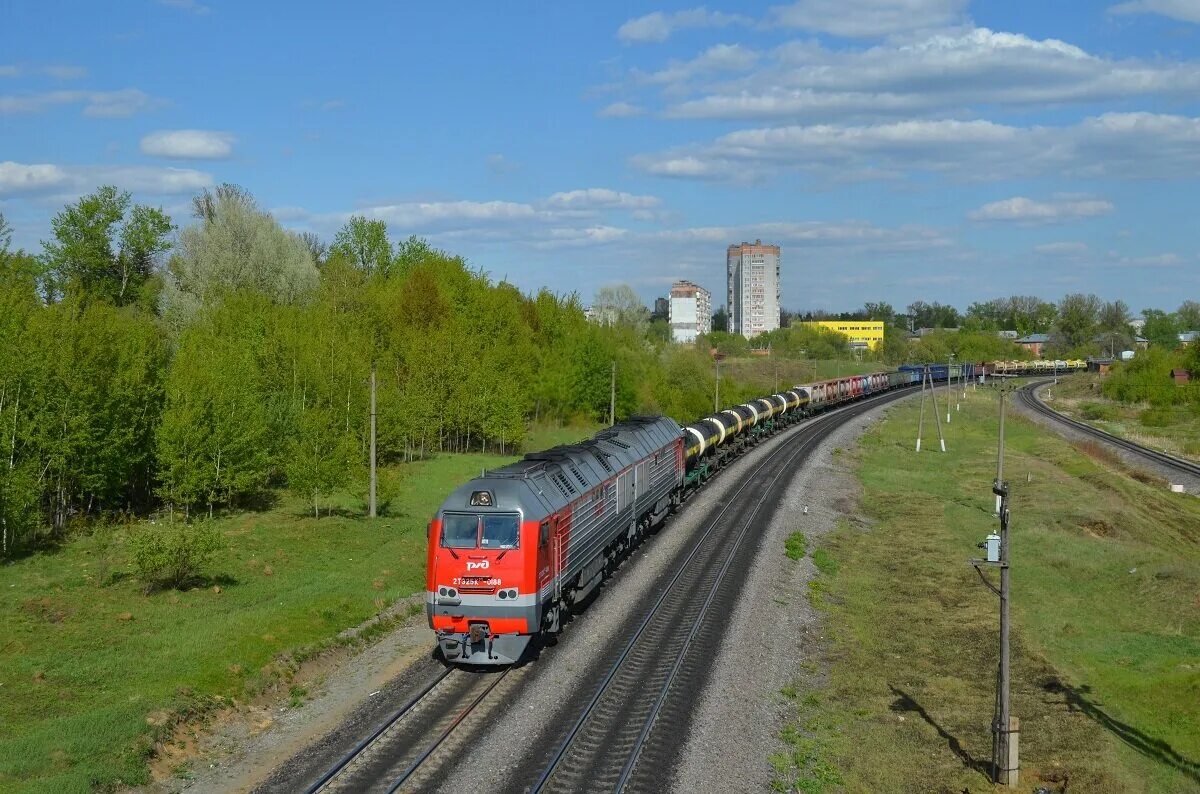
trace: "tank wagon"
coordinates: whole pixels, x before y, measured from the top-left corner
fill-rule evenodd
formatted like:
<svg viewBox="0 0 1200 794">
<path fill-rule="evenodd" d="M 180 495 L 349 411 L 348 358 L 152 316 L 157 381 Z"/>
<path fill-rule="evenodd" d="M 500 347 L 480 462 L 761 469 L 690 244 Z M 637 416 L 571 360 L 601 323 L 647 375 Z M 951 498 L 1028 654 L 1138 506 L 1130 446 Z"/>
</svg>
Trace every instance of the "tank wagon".
<svg viewBox="0 0 1200 794">
<path fill-rule="evenodd" d="M 558 633 L 568 613 L 587 599 L 633 548 L 692 493 L 739 455 L 779 430 L 813 414 L 876 393 L 916 384 L 918 375 L 903 370 L 845 377 L 802 385 L 722 410 L 683 426 L 666 417 L 636 417 L 618 423 L 581 442 L 527 454 L 522 460 L 484 473 L 454 490 L 436 512 L 428 528 L 426 612 L 444 659 L 454 664 L 505 665 L 519 661 L 534 636 Z"/>
</svg>

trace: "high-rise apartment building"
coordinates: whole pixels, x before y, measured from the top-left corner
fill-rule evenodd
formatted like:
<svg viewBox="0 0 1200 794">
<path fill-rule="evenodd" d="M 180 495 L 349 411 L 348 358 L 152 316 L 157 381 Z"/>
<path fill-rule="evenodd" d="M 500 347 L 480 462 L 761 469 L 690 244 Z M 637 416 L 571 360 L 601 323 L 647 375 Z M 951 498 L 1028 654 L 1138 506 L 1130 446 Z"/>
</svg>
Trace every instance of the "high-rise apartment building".
<svg viewBox="0 0 1200 794">
<path fill-rule="evenodd" d="M 673 341 L 686 343 L 694 341 L 698 335 L 711 333 L 711 295 L 706 289 L 688 281 L 679 281 L 672 286 L 670 292 L 669 321 Z"/>
<path fill-rule="evenodd" d="M 727 254 L 728 304 L 730 332 L 740 333 L 748 338 L 779 328 L 780 318 L 780 247 L 776 245 L 764 245 L 760 239 L 752 243 L 745 242 L 728 246 Z"/>
</svg>

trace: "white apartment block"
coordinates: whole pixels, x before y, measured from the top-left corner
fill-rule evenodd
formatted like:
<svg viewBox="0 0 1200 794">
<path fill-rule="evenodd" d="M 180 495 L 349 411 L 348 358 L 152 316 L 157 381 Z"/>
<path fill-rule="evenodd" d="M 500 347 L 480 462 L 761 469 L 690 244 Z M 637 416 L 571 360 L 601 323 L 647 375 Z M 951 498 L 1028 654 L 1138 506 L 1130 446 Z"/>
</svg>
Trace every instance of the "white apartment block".
<svg viewBox="0 0 1200 794">
<path fill-rule="evenodd" d="M 710 333 L 712 312 L 711 307 L 711 294 L 705 289 L 689 281 L 679 281 L 673 285 L 670 292 L 669 313 L 669 321 L 672 337 L 675 342 L 688 343 L 695 341 L 698 335 Z"/>
<path fill-rule="evenodd" d="M 751 338 L 761 333 L 778 329 L 780 318 L 780 247 L 776 245 L 764 245 L 760 239 L 752 243 L 745 242 L 728 246 L 727 255 L 729 331 Z"/>
</svg>

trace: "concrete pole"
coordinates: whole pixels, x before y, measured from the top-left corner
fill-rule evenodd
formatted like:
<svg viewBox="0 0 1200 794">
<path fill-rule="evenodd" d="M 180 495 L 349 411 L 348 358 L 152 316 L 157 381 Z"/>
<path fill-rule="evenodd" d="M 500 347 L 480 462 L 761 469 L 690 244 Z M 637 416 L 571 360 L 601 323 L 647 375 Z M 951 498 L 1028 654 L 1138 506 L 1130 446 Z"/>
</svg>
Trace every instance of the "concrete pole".
<svg viewBox="0 0 1200 794">
<path fill-rule="evenodd" d="M 719 393 L 720 386 L 719 357 L 714 358 L 716 379 L 715 382 L 714 405 L 714 414 L 719 413 L 720 411 L 720 398 Z"/>
<path fill-rule="evenodd" d="M 949 399 L 952 395 L 952 378 L 951 374 L 952 364 L 954 356 L 951 353 L 948 360 L 947 377 L 947 387 L 946 391 L 947 397 L 946 402 L 947 416 L 946 421 L 948 425 L 951 420 L 950 404 Z"/>
<path fill-rule="evenodd" d="M 1000 385 L 999 400 L 999 436 L 997 466 L 996 485 L 998 488 L 1003 482 L 1004 445 L 1005 427 L 1005 402 L 1006 384 L 1003 380 Z M 999 516 L 1001 512 L 1001 496 L 997 494 L 996 498 L 995 515 Z"/>
<path fill-rule="evenodd" d="M 921 390 L 921 396 L 918 431 L 916 442 L 916 452 L 920 452 L 921 448 L 925 407 L 925 391 L 926 383 L 929 377 L 928 368 L 922 373 Z"/>
<path fill-rule="evenodd" d="M 610 384 L 610 425 L 615 424 L 615 384 L 616 364 L 615 360 L 612 362 Z"/>
<path fill-rule="evenodd" d="M 377 518 L 377 438 L 376 428 L 377 420 L 376 385 L 376 371 L 373 364 L 370 379 L 370 458 L 369 465 L 370 469 L 369 486 L 369 518 Z"/>
</svg>

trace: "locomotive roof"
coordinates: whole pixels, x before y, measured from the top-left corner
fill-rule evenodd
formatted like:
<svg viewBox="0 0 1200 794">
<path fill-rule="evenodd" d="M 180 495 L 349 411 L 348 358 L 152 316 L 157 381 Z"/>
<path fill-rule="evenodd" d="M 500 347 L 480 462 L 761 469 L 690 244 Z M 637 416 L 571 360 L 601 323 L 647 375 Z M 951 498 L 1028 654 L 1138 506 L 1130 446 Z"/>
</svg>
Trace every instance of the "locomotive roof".
<svg viewBox="0 0 1200 794">
<path fill-rule="evenodd" d="M 560 509 L 621 471 L 678 438 L 681 430 L 674 421 L 664 417 L 642 417 L 638 416 L 616 424 L 579 443 L 562 445 L 543 451 L 529 453 L 521 460 L 486 472 L 455 490 L 442 505 L 442 510 L 477 509 L 470 506 L 471 494 L 486 489 L 494 494 L 492 510 L 520 508 L 530 520 Z"/>
</svg>

